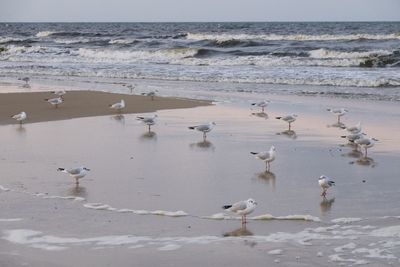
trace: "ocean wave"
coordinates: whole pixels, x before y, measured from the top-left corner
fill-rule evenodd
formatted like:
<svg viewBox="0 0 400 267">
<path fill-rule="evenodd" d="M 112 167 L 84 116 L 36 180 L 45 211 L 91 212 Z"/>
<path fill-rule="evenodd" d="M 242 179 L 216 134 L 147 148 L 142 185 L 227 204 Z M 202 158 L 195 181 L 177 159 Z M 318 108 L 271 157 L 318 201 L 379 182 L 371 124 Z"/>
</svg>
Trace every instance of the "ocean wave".
<svg viewBox="0 0 400 267">
<path fill-rule="evenodd" d="M 374 50 L 361 52 L 355 51 L 348 52 L 344 51 L 340 51 L 330 50 L 322 48 L 314 50 L 308 52 L 309 56 L 313 58 L 322 59 L 330 59 L 334 58 L 339 59 L 365 58 L 373 56 L 388 55 L 392 54 L 393 52 L 394 51 L 382 50 Z"/>
<path fill-rule="evenodd" d="M 52 31 L 41 31 L 39 32 L 34 36 L 39 37 L 47 37 L 56 33 L 58 32 Z"/>
<path fill-rule="evenodd" d="M 136 43 L 139 41 L 136 39 L 113 39 L 108 42 L 110 44 L 131 44 Z"/>
<path fill-rule="evenodd" d="M 329 34 L 314 35 L 300 34 L 285 35 L 273 34 L 227 34 L 223 33 L 219 34 L 197 33 L 188 33 L 186 38 L 192 40 L 214 40 L 218 42 L 226 42 L 234 40 L 255 40 L 278 41 L 331 41 L 342 40 L 346 41 L 355 40 L 400 40 L 400 33 L 384 34 L 337 34 L 339 35 Z"/>
<path fill-rule="evenodd" d="M 123 50 L 101 49 L 95 49 L 79 48 L 78 55 L 85 58 L 90 58 L 95 59 L 102 62 L 106 61 L 115 62 L 116 60 L 121 61 L 130 61 L 132 62 L 143 61 L 161 63 L 171 63 L 171 60 L 180 59 L 189 57 L 193 57 L 198 51 L 197 49 L 185 48 L 166 49 L 160 50 Z"/>
</svg>

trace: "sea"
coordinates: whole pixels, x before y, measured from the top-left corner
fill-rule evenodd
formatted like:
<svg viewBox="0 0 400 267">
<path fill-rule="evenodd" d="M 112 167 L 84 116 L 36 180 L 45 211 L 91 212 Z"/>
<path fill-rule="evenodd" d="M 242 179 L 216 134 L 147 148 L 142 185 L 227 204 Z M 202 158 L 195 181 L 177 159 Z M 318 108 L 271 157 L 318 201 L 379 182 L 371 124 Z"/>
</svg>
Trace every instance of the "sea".
<svg viewBox="0 0 400 267">
<path fill-rule="evenodd" d="M 110 82 L 127 82 L 154 80 L 159 81 L 184 81 L 196 84 L 207 83 L 199 90 L 233 90 L 237 91 L 318 95 L 349 98 L 353 97 L 377 100 L 400 101 L 400 22 L 232 22 L 214 23 L 0 23 L 0 80 L 26 77 L 89 80 L 93 81 L 101 79 Z"/>
</svg>

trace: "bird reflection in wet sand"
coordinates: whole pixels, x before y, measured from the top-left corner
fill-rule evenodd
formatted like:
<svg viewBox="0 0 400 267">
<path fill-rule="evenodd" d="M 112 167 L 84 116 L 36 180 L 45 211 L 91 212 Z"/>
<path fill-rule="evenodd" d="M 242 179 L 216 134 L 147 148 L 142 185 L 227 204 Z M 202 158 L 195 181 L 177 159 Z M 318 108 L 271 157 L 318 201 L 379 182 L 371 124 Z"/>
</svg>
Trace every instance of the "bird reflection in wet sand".
<svg viewBox="0 0 400 267">
<path fill-rule="evenodd" d="M 341 155 L 345 157 L 353 158 L 357 159 L 362 157 L 363 155 L 363 153 L 357 150 L 357 146 L 351 145 L 353 144 L 348 144 L 349 147 L 350 145 L 353 149 L 353 150 L 347 153 Z"/>
<path fill-rule="evenodd" d="M 342 129 L 346 128 L 346 125 L 344 123 L 340 122 L 338 122 L 331 124 L 327 125 L 328 128 L 332 127 L 337 128 L 342 128 Z"/>
<path fill-rule="evenodd" d="M 192 143 L 190 144 L 190 148 L 199 148 L 205 150 L 210 150 L 214 151 L 215 149 L 215 147 L 212 142 L 205 140 L 203 141 L 201 141 L 196 143 Z"/>
<path fill-rule="evenodd" d="M 26 132 L 26 128 L 22 125 L 20 124 L 16 129 L 16 131 L 20 134 L 25 134 Z"/>
<path fill-rule="evenodd" d="M 150 131 L 147 132 L 141 135 L 140 139 L 143 140 L 157 140 L 157 136 L 156 132 Z"/>
<path fill-rule="evenodd" d="M 275 189 L 276 179 L 276 175 L 272 172 L 268 171 L 264 171 L 256 174 L 256 177 L 264 181 L 268 184 L 270 184 L 271 182 L 272 188 L 273 189 Z"/>
<path fill-rule="evenodd" d="M 250 113 L 254 116 L 256 116 L 261 118 L 268 119 L 268 114 L 264 112 L 260 112 L 256 113 Z"/>
<path fill-rule="evenodd" d="M 325 196 L 320 203 L 320 208 L 322 213 L 325 213 L 330 211 L 335 200 L 335 198 L 333 198 L 327 199 Z"/>
<path fill-rule="evenodd" d="M 223 236 L 224 237 L 232 237 L 247 236 L 251 236 L 254 234 L 249 230 L 247 229 L 246 225 L 243 225 L 242 227 L 232 231 L 224 233 Z"/>
<path fill-rule="evenodd" d="M 370 157 L 362 157 L 357 160 L 349 163 L 352 164 L 356 163 L 357 165 L 364 166 L 369 166 L 374 167 L 378 164 L 374 161 L 374 159 Z"/>
<path fill-rule="evenodd" d="M 82 187 L 78 185 L 75 185 L 75 186 L 68 189 L 67 194 L 70 196 L 78 197 L 87 198 L 87 192 L 85 187 Z"/>
<path fill-rule="evenodd" d="M 277 133 L 277 135 L 282 135 L 292 139 L 297 139 L 297 135 L 295 131 L 291 130 L 285 130 L 285 131 Z"/>
<path fill-rule="evenodd" d="M 122 114 L 116 114 L 118 115 L 111 116 L 111 120 L 112 119 L 116 121 L 119 122 L 124 125 L 125 125 L 125 116 Z"/>
</svg>

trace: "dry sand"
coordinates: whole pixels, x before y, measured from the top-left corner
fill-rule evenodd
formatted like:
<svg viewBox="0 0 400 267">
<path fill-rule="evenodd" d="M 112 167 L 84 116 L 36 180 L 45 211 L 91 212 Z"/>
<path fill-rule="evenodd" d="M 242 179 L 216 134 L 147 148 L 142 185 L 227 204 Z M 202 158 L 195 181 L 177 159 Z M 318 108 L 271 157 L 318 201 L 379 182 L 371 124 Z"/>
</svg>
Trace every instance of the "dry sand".
<svg viewBox="0 0 400 267">
<path fill-rule="evenodd" d="M 190 108 L 198 106 L 210 105 L 212 103 L 205 101 L 168 97 L 154 97 L 154 100 L 147 96 L 131 95 L 101 92 L 91 91 L 69 91 L 64 97 L 64 103 L 60 104 L 57 109 L 43 99 L 53 98 L 56 96 L 50 92 L 4 93 L 0 94 L 0 125 L 17 123 L 10 117 L 22 111 L 26 111 L 28 118 L 25 123 L 47 121 L 61 120 L 74 118 L 118 114 L 115 110 L 110 109 L 109 105 L 124 99 L 126 106 L 122 111 L 121 114 L 152 112 L 163 109 L 169 109 Z"/>
</svg>

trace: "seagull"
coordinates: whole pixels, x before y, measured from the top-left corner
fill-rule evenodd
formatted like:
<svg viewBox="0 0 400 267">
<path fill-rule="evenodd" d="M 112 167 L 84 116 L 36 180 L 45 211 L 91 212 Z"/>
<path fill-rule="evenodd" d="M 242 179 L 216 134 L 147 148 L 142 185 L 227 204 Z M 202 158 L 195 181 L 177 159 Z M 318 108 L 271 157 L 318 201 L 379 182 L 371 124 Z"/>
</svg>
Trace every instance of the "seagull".
<svg viewBox="0 0 400 267">
<path fill-rule="evenodd" d="M 22 124 L 23 121 L 26 120 L 27 116 L 27 114 L 23 111 L 21 112 L 20 113 L 13 116 L 11 117 L 14 119 L 18 121 L 20 122 L 18 123 Z"/>
<path fill-rule="evenodd" d="M 27 86 L 30 80 L 30 78 L 28 77 L 24 77 L 22 78 L 18 78 L 18 80 L 21 80 L 25 82 Z"/>
<path fill-rule="evenodd" d="M 62 98 L 66 93 L 66 91 L 64 90 L 60 90 L 58 91 L 54 91 L 50 92 Z"/>
<path fill-rule="evenodd" d="M 274 146 L 271 146 L 270 150 L 269 151 L 257 152 L 249 152 L 254 155 L 255 155 L 255 157 L 263 161 L 265 161 L 266 165 L 266 168 L 268 172 L 270 168 L 270 162 L 274 161 L 275 159 L 276 154 L 276 150 Z"/>
<path fill-rule="evenodd" d="M 86 176 L 87 172 L 91 170 L 87 168 L 82 166 L 82 167 L 77 168 L 69 169 L 68 170 L 64 168 L 58 168 L 58 172 L 59 171 L 69 174 L 71 177 L 75 178 L 76 184 L 78 187 L 79 183 L 79 179 L 80 179 Z"/>
<path fill-rule="evenodd" d="M 203 136 L 204 142 L 206 139 L 206 133 L 211 131 L 216 124 L 215 122 L 210 122 L 207 124 L 203 124 L 195 126 L 191 126 L 187 128 L 190 128 L 188 129 L 195 130 L 203 132 Z"/>
<path fill-rule="evenodd" d="M 327 192 L 328 188 L 329 188 L 334 185 L 335 185 L 335 182 L 333 181 L 328 177 L 324 175 L 321 175 L 318 180 L 318 182 L 323 191 L 322 190 L 321 197 L 322 195 L 325 199 Z"/>
<path fill-rule="evenodd" d="M 155 119 L 159 116 L 156 114 L 151 117 L 147 117 L 139 116 L 138 115 L 137 120 L 139 120 L 145 124 L 148 125 L 148 129 L 150 133 L 151 127 L 151 126 L 156 124 L 156 120 Z"/>
<path fill-rule="evenodd" d="M 337 122 L 340 123 L 340 117 L 344 116 L 348 111 L 347 109 L 343 108 L 333 109 L 329 108 L 326 110 L 332 113 L 337 116 Z"/>
<path fill-rule="evenodd" d="M 368 157 L 367 156 L 367 149 L 373 147 L 376 141 L 378 141 L 379 140 L 375 138 L 371 138 L 369 137 L 364 136 L 354 141 L 354 143 L 355 143 L 360 146 L 360 147 L 365 149 L 365 153 L 364 158 Z"/>
<path fill-rule="evenodd" d="M 291 128 L 291 123 L 295 121 L 297 117 L 297 115 L 295 114 L 290 114 L 292 115 L 288 115 L 281 117 L 283 116 L 277 117 L 275 118 L 278 119 L 279 119 L 284 121 L 288 123 L 289 125 L 289 129 L 288 129 L 290 132 Z"/>
<path fill-rule="evenodd" d="M 268 106 L 267 105 L 271 102 L 267 100 L 263 100 L 265 101 L 256 102 L 251 104 L 253 106 L 261 107 L 262 108 L 262 112 L 264 112 L 264 108 Z"/>
<path fill-rule="evenodd" d="M 252 213 L 255 209 L 257 205 L 257 202 L 254 200 L 250 198 L 250 199 L 242 201 L 229 205 L 224 205 L 222 208 L 228 211 L 230 211 L 242 216 L 242 225 L 247 223 L 246 219 L 246 215 Z"/>
<path fill-rule="evenodd" d="M 147 93 L 142 93 L 142 95 L 149 96 L 150 96 L 151 100 L 154 100 L 154 98 L 156 94 L 157 90 L 156 91 L 152 91 Z"/>
<path fill-rule="evenodd" d="M 125 102 L 122 98 L 121 101 L 114 104 L 109 105 L 110 108 L 119 111 L 117 112 L 121 112 L 122 109 L 125 108 Z"/>
<path fill-rule="evenodd" d="M 43 99 L 52 105 L 56 106 L 54 107 L 57 108 L 58 108 L 58 105 L 62 103 L 63 103 L 63 99 L 60 97 L 56 98 L 48 99 Z"/>
<path fill-rule="evenodd" d="M 365 136 L 365 134 L 360 132 L 356 133 L 352 133 L 348 135 L 341 136 L 342 138 L 346 138 L 350 143 L 355 143 L 355 141 Z"/>
<path fill-rule="evenodd" d="M 361 132 L 362 131 L 361 122 L 359 122 L 354 126 L 352 126 L 344 128 L 345 129 L 350 133 L 352 134 L 356 134 Z"/>
</svg>

